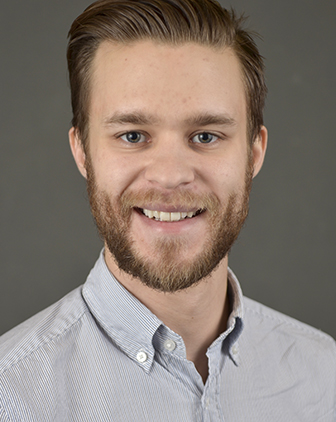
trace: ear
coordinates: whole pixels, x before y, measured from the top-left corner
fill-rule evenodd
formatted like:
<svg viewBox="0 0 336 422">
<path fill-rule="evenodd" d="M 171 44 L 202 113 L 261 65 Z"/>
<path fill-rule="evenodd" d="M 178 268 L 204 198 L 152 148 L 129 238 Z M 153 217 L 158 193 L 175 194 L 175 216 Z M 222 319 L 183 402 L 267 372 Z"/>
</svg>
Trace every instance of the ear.
<svg viewBox="0 0 336 422">
<path fill-rule="evenodd" d="M 79 137 L 78 131 L 76 128 L 72 127 L 69 132 L 69 140 L 71 151 L 78 168 L 83 177 L 86 178 L 87 176 L 86 168 L 85 164 L 86 160 L 86 156 L 83 147 L 82 142 Z"/>
<path fill-rule="evenodd" d="M 253 159 L 254 167 L 253 177 L 255 177 L 259 172 L 263 164 L 266 152 L 267 146 L 268 134 L 267 130 L 265 126 L 261 126 L 260 132 L 259 133 L 252 146 L 252 155 Z"/>
</svg>

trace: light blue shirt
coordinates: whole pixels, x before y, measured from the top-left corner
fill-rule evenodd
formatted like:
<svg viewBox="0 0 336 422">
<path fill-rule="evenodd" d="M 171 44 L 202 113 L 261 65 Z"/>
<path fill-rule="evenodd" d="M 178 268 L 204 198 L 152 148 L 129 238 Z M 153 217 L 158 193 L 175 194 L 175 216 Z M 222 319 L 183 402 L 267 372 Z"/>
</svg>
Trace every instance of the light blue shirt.
<svg viewBox="0 0 336 422">
<path fill-rule="evenodd" d="M 58 302 L 12 330 L 0 338 L 0 422 L 55 421 L 176 422 L 336 422 L 336 376 L 335 341 L 321 332 L 242 296 L 239 284 L 233 273 L 229 271 L 229 291 L 232 310 L 226 331 L 208 348 L 209 375 L 205 386 L 192 361 L 187 361 L 183 339 L 167 327 L 141 303 L 117 282 L 109 271 L 101 255 L 83 287 L 76 289 Z"/>
</svg>

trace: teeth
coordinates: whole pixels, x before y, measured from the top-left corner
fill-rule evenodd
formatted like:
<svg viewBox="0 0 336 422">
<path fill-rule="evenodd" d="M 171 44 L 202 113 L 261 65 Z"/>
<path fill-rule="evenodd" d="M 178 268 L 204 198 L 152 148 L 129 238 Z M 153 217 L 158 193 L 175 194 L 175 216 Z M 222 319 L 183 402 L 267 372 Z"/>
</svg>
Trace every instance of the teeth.
<svg viewBox="0 0 336 422">
<path fill-rule="evenodd" d="M 146 214 L 149 218 L 153 218 L 154 214 L 155 213 L 151 210 L 147 210 L 147 214 Z"/>
<path fill-rule="evenodd" d="M 168 221 L 180 221 L 186 218 L 191 218 L 196 215 L 197 211 L 193 212 L 165 212 L 155 211 L 144 209 L 143 210 L 143 214 L 149 218 L 154 218 L 155 220 L 167 222 Z"/>
<path fill-rule="evenodd" d="M 171 213 L 165 212 L 160 212 L 160 220 L 163 221 L 171 221 L 170 214 Z"/>
<path fill-rule="evenodd" d="M 170 221 L 179 221 L 181 218 L 181 214 L 183 213 L 177 212 L 174 212 L 170 213 Z"/>
</svg>

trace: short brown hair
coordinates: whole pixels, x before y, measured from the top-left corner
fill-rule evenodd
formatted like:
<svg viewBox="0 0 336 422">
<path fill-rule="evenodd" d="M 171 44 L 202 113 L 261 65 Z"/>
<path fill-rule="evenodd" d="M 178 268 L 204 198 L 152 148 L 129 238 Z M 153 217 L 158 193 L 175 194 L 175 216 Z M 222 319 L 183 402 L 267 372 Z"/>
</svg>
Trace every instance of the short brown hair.
<svg viewBox="0 0 336 422">
<path fill-rule="evenodd" d="M 91 65 L 100 44 L 104 41 L 108 40 L 120 43 L 128 43 L 141 40 L 150 40 L 176 45 L 192 42 L 216 48 L 232 48 L 240 61 L 243 72 L 247 101 L 248 123 L 248 134 L 251 144 L 255 139 L 263 122 L 263 110 L 267 90 L 265 83 L 263 60 L 250 33 L 243 29 L 242 25 L 244 18 L 236 16 L 233 10 L 225 10 L 216 0 L 99 0 L 90 5 L 73 23 L 69 32 L 69 41 L 67 54 L 71 92 L 73 115 L 72 124 L 78 131 L 84 147 L 88 137 L 88 111 L 90 92 Z"/>
</svg>

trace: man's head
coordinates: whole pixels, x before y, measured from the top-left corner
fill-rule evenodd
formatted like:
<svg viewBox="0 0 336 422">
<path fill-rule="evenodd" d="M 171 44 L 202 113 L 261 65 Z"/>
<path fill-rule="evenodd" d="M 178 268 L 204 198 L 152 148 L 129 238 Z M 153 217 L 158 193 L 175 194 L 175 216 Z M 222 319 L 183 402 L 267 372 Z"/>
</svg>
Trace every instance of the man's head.
<svg viewBox="0 0 336 422">
<path fill-rule="evenodd" d="M 248 133 L 251 144 L 258 134 L 263 121 L 263 110 L 266 92 L 263 61 L 251 36 L 242 26 L 244 19 L 223 8 L 215 0 L 99 0 L 90 6 L 74 21 L 69 32 L 68 61 L 72 99 L 73 117 L 73 125 L 79 132 L 82 143 L 86 144 L 88 136 L 90 94 L 91 90 L 92 63 L 98 48 L 104 40 L 126 45 L 139 41 L 150 40 L 169 45 L 181 45 L 187 43 L 194 43 L 218 49 L 230 48 L 234 51 L 240 63 L 246 94 L 248 117 Z"/>
<path fill-rule="evenodd" d="M 120 21 L 108 20 L 101 9 L 105 5 L 108 11 L 116 5 L 121 5 L 131 13 L 144 3 L 148 14 L 151 10 L 147 4 L 156 5 L 153 10 L 162 27 L 168 19 L 174 23 L 169 42 L 160 38 L 148 16 L 147 28 L 154 31 L 153 39 L 146 37 L 120 41 L 115 39 L 100 39 L 94 50 L 94 54 L 83 68 L 72 67 L 72 88 L 76 79 L 87 82 L 76 91 L 82 102 L 83 117 L 76 117 L 76 103 L 74 107 L 74 127 L 70 132 L 71 147 L 79 169 L 87 179 L 91 207 L 99 230 L 107 247 L 107 260 L 112 259 L 120 270 L 137 278 L 150 287 L 171 292 L 189 287 L 211 274 L 227 254 L 240 231 L 248 212 L 248 200 L 252 178 L 261 168 L 266 146 L 266 129 L 260 124 L 252 129 L 248 84 L 242 62 L 234 47 L 219 43 L 215 27 L 199 42 L 187 37 L 185 30 L 179 36 L 178 25 L 185 21 L 185 12 L 176 8 L 176 3 L 187 9 L 194 26 L 201 32 L 202 22 L 192 5 L 200 7 L 204 14 L 207 9 L 221 10 L 216 3 L 186 1 L 180 2 L 116 2 L 106 1 L 95 3 L 87 13 L 92 14 L 95 9 L 103 19 L 107 19 L 102 32 L 120 25 Z M 128 22 L 128 30 L 133 36 L 139 21 L 133 16 Z M 78 31 L 88 26 L 83 17 L 74 24 Z M 84 36 L 81 41 L 83 51 L 87 41 Z M 119 31 L 126 33 L 126 21 Z M 252 142 L 252 131 L 256 132 Z M 82 79 L 75 73 L 82 73 Z"/>
</svg>

